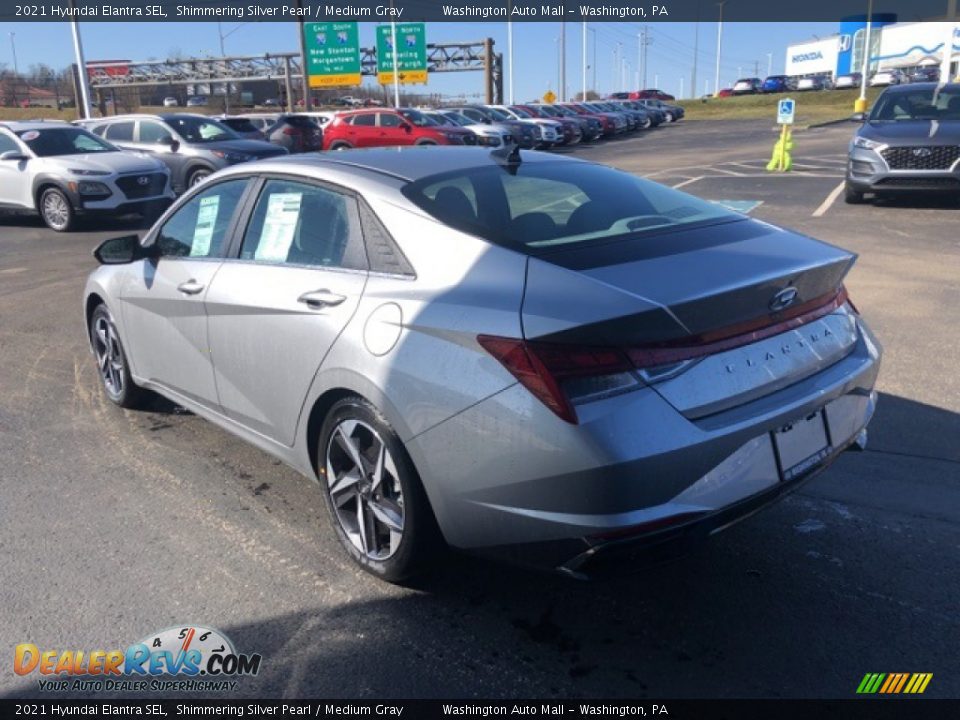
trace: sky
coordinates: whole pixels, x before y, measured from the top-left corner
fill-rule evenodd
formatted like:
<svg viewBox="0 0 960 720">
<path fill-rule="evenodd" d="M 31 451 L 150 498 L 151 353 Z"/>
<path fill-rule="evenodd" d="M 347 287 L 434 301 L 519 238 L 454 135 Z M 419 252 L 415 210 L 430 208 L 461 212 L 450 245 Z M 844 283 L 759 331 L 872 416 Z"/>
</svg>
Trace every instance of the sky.
<svg viewBox="0 0 960 720">
<path fill-rule="evenodd" d="M 217 22 L 172 23 L 80 23 L 86 61 L 163 59 L 174 54 L 199 57 L 220 55 Z M 712 91 L 716 65 L 717 22 L 648 24 L 647 87 L 658 87 L 678 97 L 683 82 L 683 96 L 689 97 L 694 54 L 694 39 L 698 35 L 697 96 Z M 839 22 L 827 23 L 724 23 L 723 32 L 720 87 L 729 87 L 739 76 L 766 76 L 769 62 L 773 74 L 782 73 L 788 44 L 837 33 Z M 639 40 L 642 23 L 589 23 L 587 37 L 588 88 L 604 93 L 637 88 Z M 559 87 L 559 41 L 562 23 L 513 23 L 514 51 L 514 100 L 529 101 Z M 73 61 L 72 39 L 68 23 L 0 23 L 0 65 L 13 69 L 13 43 L 19 69 L 25 73 L 31 64 L 44 63 L 60 69 Z M 297 23 L 278 22 L 243 23 L 227 22 L 222 25 L 227 55 L 250 55 L 298 51 Z M 508 48 L 506 23 L 427 23 L 427 42 L 478 41 L 491 36 L 497 52 L 503 53 L 505 68 L 504 93 L 509 98 L 507 75 Z M 481 93 L 483 89 L 482 73 L 442 73 L 431 77 L 428 86 L 409 86 L 412 92 Z M 580 91 L 582 81 L 582 23 L 569 22 L 565 24 L 568 96 Z M 360 41 L 364 47 L 374 45 L 375 23 L 360 23 Z M 373 77 L 364 80 L 374 87 Z"/>
</svg>

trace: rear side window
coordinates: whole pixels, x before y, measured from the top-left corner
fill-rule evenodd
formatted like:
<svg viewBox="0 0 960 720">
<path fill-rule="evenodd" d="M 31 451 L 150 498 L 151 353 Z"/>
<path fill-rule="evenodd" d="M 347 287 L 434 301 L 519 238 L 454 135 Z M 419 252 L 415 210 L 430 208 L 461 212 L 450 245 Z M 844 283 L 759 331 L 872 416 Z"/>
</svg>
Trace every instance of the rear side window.
<svg viewBox="0 0 960 720">
<path fill-rule="evenodd" d="M 372 113 L 367 113 L 353 116 L 351 124 L 355 126 L 375 126 L 376 114 Z"/>
<path fill-rule="evenodd" d="M 312 129 L 318 126 L 316 122 L 311 118 L 306 116 L 292 115 L 288 115 L 285 119 L 290 126 L 306 129 Z"/>
<path fill-rule="evenodd" d="M 134 124 L 131 120 L 130 122 L 120 122 L 111 124 L 107 126 L 105 137 L 109 140 L 116 141 L 133 141 Z"/>
<path fill-rule="evenodd" d="M 140 121 L 139 138 L 141 143 L 169 143 L 172 139 L 172 135 L 170 131 L 160 123 L 151 121 Z"/>
<path fill-rule="evenodd" d="M 200 192 L 188 201 L 167 220 L 158 234 L 156 242 L 162 256 L 200 258 L 219 257 L 234 215 L 248 183 L 248 179 L 244 178 L 219 183 Z"/>
<path fill-rule="evenodd" d="M 241 249 L 241 259 L 273 264 L 289 264 L 333 268 L 367 269 L 366 257 L 363 247 L 356 202 L 354 198 L 323 187 L 286 180 L 272 179 L 264 185 L 243 238 Z"/>
</svg>

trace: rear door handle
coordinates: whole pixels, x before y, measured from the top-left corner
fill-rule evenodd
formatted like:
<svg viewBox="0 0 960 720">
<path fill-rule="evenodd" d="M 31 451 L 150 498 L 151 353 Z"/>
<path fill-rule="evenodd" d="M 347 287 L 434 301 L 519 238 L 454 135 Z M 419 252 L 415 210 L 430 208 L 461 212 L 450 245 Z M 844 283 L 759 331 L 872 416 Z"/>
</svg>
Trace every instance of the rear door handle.
<svg viewBox="0 0 960 720">
<path fill-rule="evenodd" d="M 178 291 L 187 295 L 195 295 L 201 292 L 205 286 L 193 279 L 191 279 L 177 286 Z"/>
<path fill-rule="evenodd" d="M 344 302 L 346 296 L 337 294 L 325 289 L 307 292 L 298 297 L 298 302 L 304 303 L 309 307 L 314 309 L 319 308 L 336 306 Z"/>
</svg>

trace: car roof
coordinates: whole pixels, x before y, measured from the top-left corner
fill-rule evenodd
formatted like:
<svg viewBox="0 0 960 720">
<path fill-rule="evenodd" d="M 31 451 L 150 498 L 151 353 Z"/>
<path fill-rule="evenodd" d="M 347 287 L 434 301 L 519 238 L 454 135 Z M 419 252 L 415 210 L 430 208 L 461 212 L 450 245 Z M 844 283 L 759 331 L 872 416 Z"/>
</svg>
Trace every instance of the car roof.
<svg viewBox="0 0 960 720">
<path fill-rule="evenodd" d="M 920 90 L 934 90 L 938 87 L 953 92 L 960 92 L 960 83 L 950 83 L 940 84 L 932 81 L 928 82 L 910 83 L 903 85 L 890 86 L 885 92 L 890 94 L 905 93 Z M 880 71 L 883 72 L 891 72 L 889 71 Z"/>
<path fill-rule="evenodd" d="M 29 130 L 49 129 L 59 127 L 75 127 L 66 121 L 37 119 L 35 120 L 11 121 L 4 121 L 0 122 L 0 126 L 5 127 L 13 132 L 21 132 Z"/>
<path fill-rule="evenodd" d="M 322 154 L 301 154 L 284 156 L 256 163 L 263 167 L 278 168 L 297 167 L 307 171 L 314 169 L 357 169 L 413 183 L 427 177 L 474 168 L 498 165 L 498 160 L 487 148 L 471 147 L 409 147 L 403 147 L 358 149 Z M 522 150 L 522 163 L 583 162 L 572 158 Z M 245 166 L 241 164 L 232 167 L 241 169 Z"/>
</svg>

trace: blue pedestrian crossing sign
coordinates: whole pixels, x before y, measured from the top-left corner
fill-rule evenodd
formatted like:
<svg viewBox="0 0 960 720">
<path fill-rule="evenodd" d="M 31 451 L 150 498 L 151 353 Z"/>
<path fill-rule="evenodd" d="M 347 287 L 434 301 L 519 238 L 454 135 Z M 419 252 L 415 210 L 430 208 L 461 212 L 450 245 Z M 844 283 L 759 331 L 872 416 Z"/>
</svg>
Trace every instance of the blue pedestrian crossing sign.
<svg viewBox="0 0 960 720">
<path fill-rule="evenodd" d="M 777 120 L 778 124 L 794 124 L 795 106 L 795 102 L 793 99 L 787 98 L 785 99 L 781 99 L 778 104 L 778 113 Z"/>
</svg>

